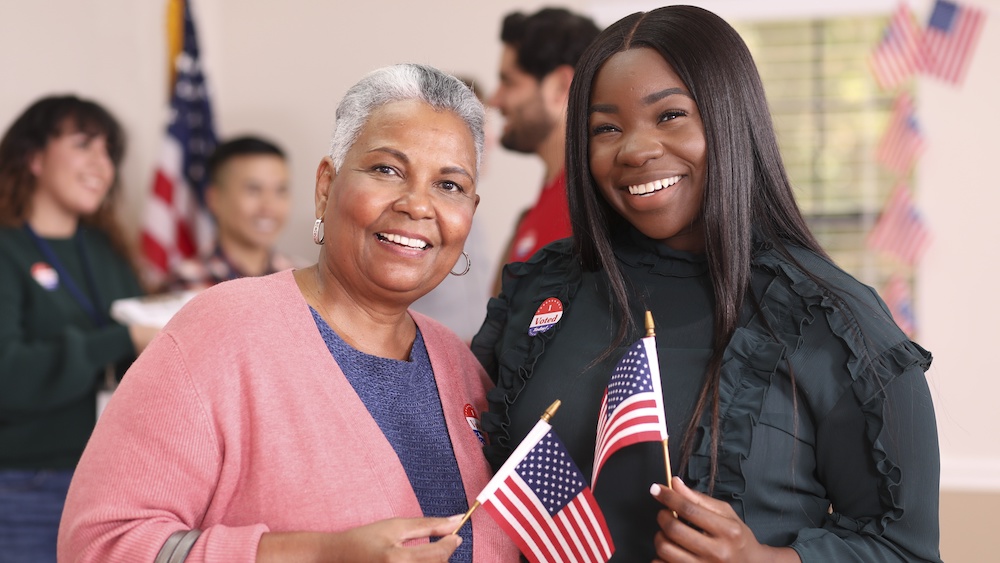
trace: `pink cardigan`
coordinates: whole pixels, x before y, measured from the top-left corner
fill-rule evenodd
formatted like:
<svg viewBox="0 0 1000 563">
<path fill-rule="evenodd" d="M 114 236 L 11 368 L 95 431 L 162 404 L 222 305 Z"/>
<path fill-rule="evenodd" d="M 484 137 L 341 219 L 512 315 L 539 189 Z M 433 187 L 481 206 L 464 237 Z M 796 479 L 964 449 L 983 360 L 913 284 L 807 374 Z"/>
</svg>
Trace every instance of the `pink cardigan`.
<svg viewBox="0 0 1000 563">
<path fill-rule="evenodd" d="M 101 418 L 75 472 L 60 527 L 58 547 L 59 561 L 152 562 L 163 543 L 175 531 L 196 528 L 204 530 L 186 561 L 253 562 L 261 534 L 268 531 L 340 531 L 387 518 L 423 515 L 398 457 L 329 353 L 290 271 L 227 282 L 205 291 L 179 312 L 130 369 Z M 490 471 L 479 442 L 463 412 L 469 404 L 480 414 L 486 407 L 487 376 L 466 346 L 452 332 L 427 317 L 411 312 L 423 335 L 437 382 L 445 418 L 470 505 L 489 479 Z M 517 550 L 485 512 L 477 509 L 472 518 L 475 561 L 517 561 Z"/>
</svg>

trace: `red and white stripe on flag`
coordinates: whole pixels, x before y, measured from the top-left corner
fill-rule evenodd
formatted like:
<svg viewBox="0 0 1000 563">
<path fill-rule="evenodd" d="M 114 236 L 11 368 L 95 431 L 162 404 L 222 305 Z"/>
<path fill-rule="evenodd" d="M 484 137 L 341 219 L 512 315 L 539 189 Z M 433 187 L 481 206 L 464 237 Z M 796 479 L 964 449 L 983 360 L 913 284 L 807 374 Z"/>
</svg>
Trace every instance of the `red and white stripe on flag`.
<svg viewBox="0 0 1000 563">
<path fill-rule="evenodd" d="M 979 9 L 944 0 L 937 0 L 932 11 L 928 25 L 924 33 L 924 49 L 927 59 L 925 73 L 953 84 L 959 84 L 963 81 L 976 46 L 985 20 L 985 13 Z"/>
<path fill-rule="evenodd" d="M 594 488 L 601 469 L 609 457 L 621 448 L 641 442 L 661 442 L 668 439 L 655 337 L 644 337 L 629 348 L 616 366 L 603 396 L 599 413 L 592 480 Z"/>
<path fill-rule="evenodd" d="M 924 220 L 912 201 L 909 190 L 904 184 L 899 184 L 894 190 L 874 227 L 867 238 L 868 247 L 890 254 L 906 264 L 912 266 L 917 264 L 930 245 L 931 237 Z"/>
<path fill-rule="evenodd" d="M 898 95 L 894 103 L 889 122 L 876 150 L 876 158 L 885 167 L 898 175 L 903 176 L 908 174 L 918 158 L 926 148 L 925 140 L 917 122 L 915 108 L 911 97 L 905 92 Z"/>
<path fill-rule="evenodd" d="M 531 563 L 576 562 L 606 563 L 614 553 L 614 545 L 604 517 L 582 474 L 549 424 L 540 419 L 476 498 L 480 504 L 515 543 Z"/>
<path fill-rule="evenodd" d="M 497 489 L 492 497 L 482 504 L 498 524 L 517 545 L 526 558 L 534 563 L 561 561 L 604 563 L 609 560 L 613 552 L 606 523 L 589 488 L 585 489 L 552 518 L 519 474 L 513 472 Z"/>
<path fill-rule="evenodd" d="M 214 239 L 214 226 L 206 209 L 201 206 L 196 194 L 184 177 L 182 170 L 183 154 L 178 140 L 169 135 L 165 137 L 155 172 L 153 189 L 146 203 L 144 221 L 141 236 L 142 251 L 149 268 L 155 270 L 154 276 L 161 280 L 180 262 L 210 248 Z"/>
<path fill-rule="evenodd" d="M 909 79 L 916 73 L 922 70 L 924 65 L 923 42 L 922 32 L 907 4 L 901 2 L 887 25 L 882 37 L 869 58 L 869 63 L 877 82 L 883 90 L 892 90 Z"/>
</svg>

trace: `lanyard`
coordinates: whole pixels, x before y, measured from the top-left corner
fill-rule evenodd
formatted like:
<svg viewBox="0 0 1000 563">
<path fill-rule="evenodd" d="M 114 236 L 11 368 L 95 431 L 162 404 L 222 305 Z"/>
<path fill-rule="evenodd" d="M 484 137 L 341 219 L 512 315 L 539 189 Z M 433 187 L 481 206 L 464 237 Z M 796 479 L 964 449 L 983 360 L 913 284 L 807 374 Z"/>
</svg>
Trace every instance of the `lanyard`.
<svg viewBox="0 0 1000 563">
<path fill-rule="evenodd" d="M 96 285 L 79 228 L 73 236 L 84 271 L 91 296 L 86 295 L 74 281 L 48 242 L 37 234 L 26 221 L 24 228 L 40 251 L 56 271 L 62 284 L 66 288 L 77 303 L 81 306 L 97 327 L 102 327 L 107 324 L 107 317 L 96 308 Z"/>
</svg>

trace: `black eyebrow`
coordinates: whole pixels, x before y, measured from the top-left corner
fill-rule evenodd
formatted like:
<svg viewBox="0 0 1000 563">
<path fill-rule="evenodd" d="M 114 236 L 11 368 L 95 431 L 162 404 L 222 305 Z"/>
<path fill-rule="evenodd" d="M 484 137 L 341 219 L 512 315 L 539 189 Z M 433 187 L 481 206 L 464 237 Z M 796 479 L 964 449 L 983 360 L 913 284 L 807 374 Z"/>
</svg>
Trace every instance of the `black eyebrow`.
<svg viewBox="0 0 1000 563">
<path fill-rule="evenodd" d="M 646 106 L 672 95 L 679 94 L 694 99 L 686 91 L 680 88 L 668 88 L 666 89 L 652 93 L 642 98 L 642 103 Z M 618 107 L 613 104 L 594 104 L 588 109 L 588 114 L 599 113 L 618 113 Z"/>
<path fill-rule="evenodd" d="M 690 98 L 691 96 L 687 92 L 680 88 L 669 88 L 664 90 L 647 95 L 641 100 L 644 104 L 648 105 L 656 102 L 671 95 L 678 94 L 686 96 Z"/>
<path fill-rule="evenodd" d="M 594 104 L 588 109 L 588 114 L 599 113 L 618 113 L 618 106 L 611 104 Z"/>
</svg>

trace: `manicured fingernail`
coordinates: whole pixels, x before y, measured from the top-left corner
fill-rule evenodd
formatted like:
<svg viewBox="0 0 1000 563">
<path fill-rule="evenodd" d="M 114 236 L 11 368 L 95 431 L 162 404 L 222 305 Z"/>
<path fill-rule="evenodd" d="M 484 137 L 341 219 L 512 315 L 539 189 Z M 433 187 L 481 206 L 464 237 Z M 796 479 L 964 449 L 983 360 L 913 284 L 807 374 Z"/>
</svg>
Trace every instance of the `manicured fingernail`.
<svg viewBox="0 0 1000 563">
<path fill-rule="evenodd" d="M 656 496 L 660 493 L 661 489 L 660 485 L 655 483 L 651 485 L 650 490 L 651 495 Z"/>
</svg>

